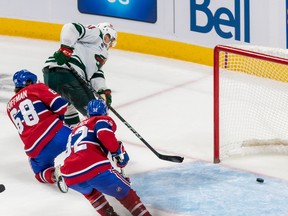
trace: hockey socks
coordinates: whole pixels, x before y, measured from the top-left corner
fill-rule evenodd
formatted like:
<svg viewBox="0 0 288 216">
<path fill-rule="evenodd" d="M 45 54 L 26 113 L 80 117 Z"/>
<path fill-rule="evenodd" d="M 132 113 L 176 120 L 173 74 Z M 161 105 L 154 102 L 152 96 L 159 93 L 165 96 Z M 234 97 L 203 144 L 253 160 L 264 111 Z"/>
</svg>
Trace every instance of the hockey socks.
<svg viewBox="0 0 288 216">
<path fill-rule="evenodd" d="M 90 194 L 84 195 L 86 199 L 88 199 L 91 204 L 95 209 L 101 216 L 119 216 L 110 205 L 103 194 L 98 191 L 94 189 L 93 190 Z"/>
<path fill-rule="evenodd" d="M 69 126 L 69 127 L 73 127 L 78 123 L 80 122 L 80 118 L 78 112 L 75 107 L 71 104 L 69 102 L 68 108 L 67 106 L 67 111 L 65 112 L 64 119 L 65 124 Z"/>
<path fill-rule="evenodd" d="M 140 199 L 136 193 L 133 189 L 130 189 L 130 190 L 127 196 L 123 199 L 118 199 L 123 206 L 127 209 L 128 209 L 130 213 L 134 216 L 152 216 L 148 211 L 144 205 L 140 200 Z"/>
</svg>

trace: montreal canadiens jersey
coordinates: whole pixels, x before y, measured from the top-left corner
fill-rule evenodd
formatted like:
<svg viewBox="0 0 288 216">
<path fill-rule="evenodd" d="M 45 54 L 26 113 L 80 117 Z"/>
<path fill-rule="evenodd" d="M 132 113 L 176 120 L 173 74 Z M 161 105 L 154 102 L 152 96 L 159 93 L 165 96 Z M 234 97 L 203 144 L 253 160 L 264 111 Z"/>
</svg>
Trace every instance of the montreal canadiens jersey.
<svg viewBox="0 0 288 216">
<path fill-rule="evenodd" d="M 105 63 L 108 57 L 108 51 L 106 47 L 103 42 L 103 36 L 100 30 L 94 25 L 89 25 L 85 26 L 79 23 L 68 23 L 63 26 L 60 37 L 60 43 L 67 46 L 74 48 L 73 53 L 69 61 L 75 70 L 88 81 L 91 81 L 93 88 L 97 91 L 101 89 L 107 89 L 105 80 L 104 73 L 101 68 Z M 50 68 L 55 67 L 59 67 L 68 68 L 65 64 L 59 66 L 52 55 L 45 63 L 45 67 L 49 66 Z"/>
<path fill-rule="evenodd" d="M 64 115 L 67 108 L 68 102 L 58 94 L 52 90 L 48 88 L 45 84 L 41 83 L 37 83 L 28 86 L 22 89 L 16 94 L 10 100 L 7 105 L 7 113 L 11 120 L 14 124 L 17 129 L 20 136 L 24 144 L 24 148 L 25 152 L 28 156 L 32 158 L 36 157 L 39 153 L 45 146 L 56 134 L 60 130 L 63 125 L 63 121 L 59 119 L 59 115 Z"/>
<path fill-rule="evenodd" d="M 64 163 L 61 167 L 61 172 L 64 178 L 67 185 L 72 185 L 80 183 L 88 180 L 94 177 L 100 173 L 108 169 L 113 168 L 108 158 L 108 152 L 116 152 L 120 145 L 115 137 L 116 125 L 114 121 L 111 117 L 107 116 L 95 116 L 90 118 L 79 123 L 73 130 L 69 138 L 69 142 L 67 146 L 67 154 L 69 155 L 64 161 Z"/>
</svg>

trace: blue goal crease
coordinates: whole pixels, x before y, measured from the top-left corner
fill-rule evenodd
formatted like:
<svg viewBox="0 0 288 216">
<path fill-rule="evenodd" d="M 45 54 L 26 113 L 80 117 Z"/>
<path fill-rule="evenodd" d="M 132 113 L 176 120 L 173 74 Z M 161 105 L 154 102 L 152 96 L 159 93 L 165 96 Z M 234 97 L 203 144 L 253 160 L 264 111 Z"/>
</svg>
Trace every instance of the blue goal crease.
<svg viewBox="0 0 288 216">
<path fill-rule="evenodd" d="M 256 181 L 257 177 L 262 177 L 255 174 L 237 170 L 209 163 L 196 161 L 196 162 L 183 164 L 177 167 L 148 172 L 148 173 L 131 176 L 133 186 L 141 198 L 143 202 L 148 204 L 155 208 L 160 210 L 179 213 L 179 214 L 203 216 L 214 216 L 218 215 L 225 216 L 247 216 L 255 215 L 267 216 L 265 215 L 281 216 L 286 215 L 288 211 L 288 186 L 287 182 L 272 178 L 266 177 L 264 183 L 260 183 Z"/>
</svg>

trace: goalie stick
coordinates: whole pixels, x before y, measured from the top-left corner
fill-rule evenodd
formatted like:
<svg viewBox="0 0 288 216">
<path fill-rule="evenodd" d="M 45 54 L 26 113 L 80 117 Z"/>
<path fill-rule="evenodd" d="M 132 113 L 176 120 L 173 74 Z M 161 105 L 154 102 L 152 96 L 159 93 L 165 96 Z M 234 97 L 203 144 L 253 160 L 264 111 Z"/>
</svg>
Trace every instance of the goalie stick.
<svg viewBox="0 0 288 216">
<path fill-rule="evenodd" d="M 142 141 L 158 158 L 164 160 L 178 163 L 182 163 L 184 159 L 184 157 L 178 156 L 174 156 L 161 154 L 154 149 L 135 129 L 117 112 L 114 108 L 110 106 L 109 108 L 125 125 Z M 85 85 L 90 91 L 94 93 L 97 98 L 101 98 L 101 97 L 91 85 L 90 82 L 86 81 L 87 80 L 83 77 L 71 66 L 69 62 L 66 63 L 66 64 L 69 68 L 76 78 L 80 83 Z"/>
</svg>

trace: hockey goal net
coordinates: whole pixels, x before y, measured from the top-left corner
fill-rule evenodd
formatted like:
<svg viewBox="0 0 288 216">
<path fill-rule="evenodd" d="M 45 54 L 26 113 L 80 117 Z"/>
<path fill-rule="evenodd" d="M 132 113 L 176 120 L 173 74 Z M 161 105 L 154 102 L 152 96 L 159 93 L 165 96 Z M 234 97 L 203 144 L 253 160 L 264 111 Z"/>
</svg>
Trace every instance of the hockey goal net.
<svg viewBox="0 0 288 216">
<path fill-rule="evenodd" d="M 219 163 L 222 159 L 236 155 L 241 155 L 265 153 L 288 153 L 288 50 L 262 47 L 244 46 L 226 46 L 220 45 L 215 47 L 214 52 L 214 163 Z"/>
</svg>

